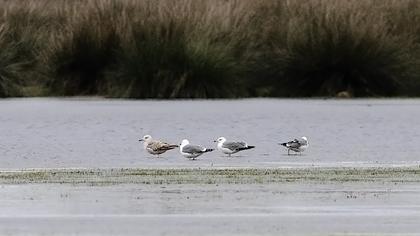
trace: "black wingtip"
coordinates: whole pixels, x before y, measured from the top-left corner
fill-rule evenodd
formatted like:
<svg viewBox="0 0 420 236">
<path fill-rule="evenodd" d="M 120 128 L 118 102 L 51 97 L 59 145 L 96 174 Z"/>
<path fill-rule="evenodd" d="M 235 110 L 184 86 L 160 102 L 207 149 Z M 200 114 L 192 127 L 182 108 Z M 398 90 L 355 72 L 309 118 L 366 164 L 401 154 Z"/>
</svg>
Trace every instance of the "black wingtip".
<svg viewBox="0 0 420 236">
<path fill-rule="evenodd" d="M 278 143 L 281 145 L 286 147 L 287 145 L 287 143 Z"/>
<path fill-rule="evenodd" d="M 247 146 L 247 149 L 251 149 L 256 147 L 255 146 Z"/>
<path fill-rule="evenodd" d="M 210 152 L 214 151 L 214 149 L 206 149 L 205 152 Z"/>
</svg>

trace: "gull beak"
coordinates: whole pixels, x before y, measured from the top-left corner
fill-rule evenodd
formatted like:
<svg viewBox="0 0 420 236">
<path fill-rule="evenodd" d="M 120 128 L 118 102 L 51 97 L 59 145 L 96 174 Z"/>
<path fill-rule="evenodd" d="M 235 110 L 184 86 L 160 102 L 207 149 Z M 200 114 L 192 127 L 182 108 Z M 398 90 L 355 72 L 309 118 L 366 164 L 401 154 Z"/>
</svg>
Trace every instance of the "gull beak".
<svg viewBox="0 0 420 236">
<path fill-rule="evenodd" d="M 215 143 L 218 141 L 216 140 L 212 141 Z"/>
<path fill-rule="evenodd" d="M 139 142 L 144 141 L 143 139 L 139 139 Z"/>
</svg>

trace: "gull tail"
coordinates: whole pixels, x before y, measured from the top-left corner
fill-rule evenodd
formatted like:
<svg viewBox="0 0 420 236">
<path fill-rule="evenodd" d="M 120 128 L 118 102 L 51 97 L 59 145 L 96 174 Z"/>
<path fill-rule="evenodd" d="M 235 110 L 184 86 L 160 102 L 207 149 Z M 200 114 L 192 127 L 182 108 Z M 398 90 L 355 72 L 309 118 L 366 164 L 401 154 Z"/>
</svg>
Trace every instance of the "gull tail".
<svg viewBox="0 0 420 236">
<path fill-rule="evenodd" d="M 245 147 L 240 149 L 241 150 L 246 150 L 255 148 L 255 146 L 249 146 Z"/>
<path fill-rule="evenodd" d="M 175 144 L 167 146 L 168 151 L 169 150 L 179 147 L 179 145 L 176 145 Z"/>
</svg>

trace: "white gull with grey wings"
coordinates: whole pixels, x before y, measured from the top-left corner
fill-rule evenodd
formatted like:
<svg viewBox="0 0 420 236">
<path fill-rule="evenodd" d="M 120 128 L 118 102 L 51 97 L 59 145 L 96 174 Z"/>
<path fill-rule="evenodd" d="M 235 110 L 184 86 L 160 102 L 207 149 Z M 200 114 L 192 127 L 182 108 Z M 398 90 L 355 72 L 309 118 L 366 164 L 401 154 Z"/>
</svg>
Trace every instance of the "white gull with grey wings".
<svg viewBox="0 0 420 236">
<path fill-rule="evenodd" d="M 285 143 L 278 143 L 281 145 L 287 148 L 288 150 L 288 155 L 290 155 L 290 151 L 295 151 L 293 152 L 301 153 L 307 149 L 309 145 L 308 140 L 306 137 L 302 137 L 302 138 L 293 140 Z"/>
<path fill-rule="evenodd" d="M 226 141 L 226 138 L 222 137 L 219 137 L 218 139 L 213 142 L 217 142 L 217 149 L 224 153 L 229 155 L 229 157 L 233 154 L 243 150 L 246 150 L 251 149 L 256 147 L 248 145 L 246 142 L 236 142 Z"/>
<path fill-rule="evenodd" d="M 149 153 L 153 155 L 158 155 L 162 154 L 167 151 L 178 147 L 178 145 L 172 144 L 168 144 L 168 143 L 157 140 L 154 140 L 151 135 L 145 135 L 142 139 L 138 140 L 144 142 L 143 145 L 144 149 Z"/>
<path fill-rule="evenodd" d="M 187 139 L 183 139 L 185 140 L 182 140 L 179 150 L 182 156 L 195 160 L 196 158 L 204 153 L 213 151 L 213 149 L 208 149 L 198 145 L 192 145 Z"/>
</svg>

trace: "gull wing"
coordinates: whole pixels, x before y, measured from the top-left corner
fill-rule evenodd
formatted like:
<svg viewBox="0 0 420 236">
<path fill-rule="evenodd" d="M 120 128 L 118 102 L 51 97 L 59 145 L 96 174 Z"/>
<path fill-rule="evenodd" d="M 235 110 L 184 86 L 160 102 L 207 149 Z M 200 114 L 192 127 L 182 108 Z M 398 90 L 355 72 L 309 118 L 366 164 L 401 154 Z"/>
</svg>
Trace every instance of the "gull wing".
<svg viewBox="0 0 420 236">
<path fill-rule="evenodd" d="M 163 151 L 165 151 L 173 149 L 177 147 L 178 147 L 178 145 L 174 145 L 159 141 L 151 141 L 147 146 L 147 148 L 149 148 L 156 152 Z"/>
<path fill-rule="evenodd" d="M 203 147 L 198 145 L 193 145 L 187 144 L 189 145 L 184 146 L 182 150 L 182 152 L 192 154 L 200 153 L 205 152 L 206 148 Z"/>
<path fill-rule="evenodd" d="M 287 142 L 286 147 L 293 148 L 298 148 L 302 145 L 299 140 L 295 139 L 292 141 Z"/>
<path fill-rule="evenodd" d="M 224 148 L 230 149 L 231 150 L 235 150 L 242 149 L 247 147 L 247 144 L 244 142 L 224 142 L 222 146 Z"/>
</svg>

